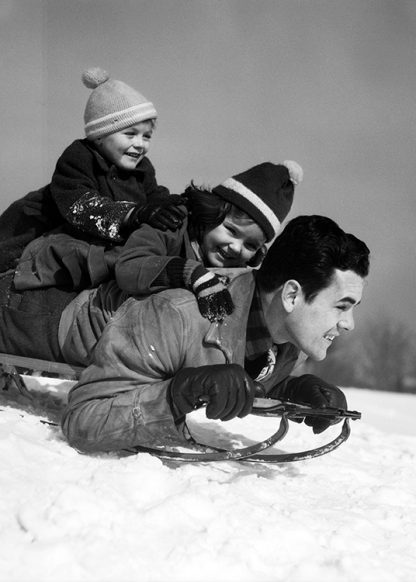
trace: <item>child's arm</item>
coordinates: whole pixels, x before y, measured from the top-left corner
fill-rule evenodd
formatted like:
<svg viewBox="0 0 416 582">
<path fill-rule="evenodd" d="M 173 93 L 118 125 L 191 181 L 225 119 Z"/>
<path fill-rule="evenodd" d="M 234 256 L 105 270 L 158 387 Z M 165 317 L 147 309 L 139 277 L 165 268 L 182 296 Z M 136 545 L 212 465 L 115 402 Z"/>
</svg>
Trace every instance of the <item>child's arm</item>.
<svg viewBox="0 0 416 582">
<path fill-rule="evenodd" d="M 156 228 L 176 230 L 182 222 L 185 215 L 184 207 L 178 208 L 182 200 L 177 196 L 169 196 L 169 191 L 164 187 L 157 185 L 154 168 L 149 160 L 144 159 L 142 172 L 143 182 L 137 182 L 132 178 L 135 188 L 131 184 L 126 188 L 114 173 L 110 175 L 104 164 L 100 164 L 96 154 L 82 140 L 77 140 L 67 148 L 58 161 L 51 183 L 51 194 L 65 222 L 76 230 L 89 234 L 93 238 L 118 243 L 123 242 L 132 231 L 145 222 Z M 114 200 L 114 194 L 117 190 L 122 199 Z M 113 180 L 114 184 L 110 187 L 109 182 Z"/>
<path fill-rule="evenodd" d="M 91 235 L 91 237 L 118 243 L 125 239 L 120 232 L 127 213 L 135 206 L 134 201 L 114 200 L 110 188 L 106 185 L 105 172 L 99 166 L 93 152 L 78 139 L 67 148 L 58 161 L 50 186 L 52 198 L 65 222 L 75 229 Z"/>
<path fill-rule="evenodd" d="M 129 212 L 124 222 L 124 227 L 126 232 L 130 233 L 145 223 L 153 227 L 164 231 L 168 230 L 175 231 L 182 226 L 183 221 L 187 213 L 182 197 L 175 195 L 170 195 L 169 190 L 165 187 L 157 184 L 155 169 L 148 157 L 144 157 L 137 169 L 143 175 L 143 187 L 146 197 L 146 202 L 137 204 L 136 207 Z"/>
<path fill-rule="evenodd" d="M 130 235 L 116 261 L 115 268 L 115 274 L 118 287 L 132 295 L 146 295 L 170 288 L 168 281 L 163 281 L 163 275 L 169 262 L 175 257 L 180 257 L 187 223 L 186 218 L 184 224 L 177 232 L 156 230 L 145 223 Z"/>
<path fill-rule="evenodd" d="M 163 232 L 144 225 L 132 234 L 117 259 L 115 267 L 116 280 L 119 287 L 128 293 L 134 295 L 145 295 L 171 288 L 187 288 L 196 295 L 200 312 L 206 318 L 212 321 L 222 319 L 233 311 L 234 306 L 230 295 L 227 289 L 227 281 L 207 269 L 197 260 L 190 258 L 183 258 L 186 235 L 187 220 L 177 233 Z"/>
<path fill-rule="evenodd" d="M 161 198 L 159 197 L 151 198 L 146 204 L 138 204 L 127 214 L 123 224 L 123 228 L 126 232 L 131 233 L 142 225 L 147 224 L 157 229 L 164 231 L 168 230 L 175 231 L 180 228 L 186 215 L 186 211 L 183 200 L 180 195 L 169 195 Z"/>
</svg>

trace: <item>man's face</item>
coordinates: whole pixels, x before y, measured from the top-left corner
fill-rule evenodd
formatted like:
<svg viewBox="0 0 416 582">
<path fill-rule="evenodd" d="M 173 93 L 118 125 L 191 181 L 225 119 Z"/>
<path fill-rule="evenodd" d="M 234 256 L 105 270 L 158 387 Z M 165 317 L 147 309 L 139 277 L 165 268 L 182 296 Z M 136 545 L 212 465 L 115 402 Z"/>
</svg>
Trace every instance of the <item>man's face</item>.
<svg viewBox="0 0 416 582">
<path fill-rule="evenodd" d="M 152 133 L 152 125 L 150 121 L 144 121 L 96 140 L 96 145 L 103 157 L 120 169 L 128 171 L 134 170 L 149 150 Z"/>
<path fill-rule="evenodd" d="M 321 291 L 310 303 L 306 303 L 302 291 L 296 299 L 293 309 L 288 315 L 286 331 L 291 342 L 306 354 L 314 360 L 319 361 L 324 359 L 334 339 L 339 336 L 342 332 L 354 329 L 353 309 L 361 300 L 364 284 L 364 279 L 351 270 L 345 271 L 335 270 L 332 282 L 329 286 Z"/>
</svg>

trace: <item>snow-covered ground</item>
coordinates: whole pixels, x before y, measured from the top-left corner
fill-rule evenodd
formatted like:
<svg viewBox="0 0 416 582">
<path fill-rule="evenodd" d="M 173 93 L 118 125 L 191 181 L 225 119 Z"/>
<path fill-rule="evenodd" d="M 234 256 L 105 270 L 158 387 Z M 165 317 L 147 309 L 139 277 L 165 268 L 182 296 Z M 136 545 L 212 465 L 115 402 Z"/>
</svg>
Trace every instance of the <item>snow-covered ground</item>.
<svg viewBox="0 0 416 582">
<path fill-rule="evenodd" d="M 58 427 L 41 422 L 42 418 L 16 405 L 0 404 L 0 580 L 7 582 L 148 582 L 229 582 L 233 581 L 312 582 L 414 582 L 416 576 L 416 396 L 347 388 L 350 409 L 362 411 L 362 420 L 352 422 L 350 439 L 328 455 L 306 461 L 277 465 L 240 463 L 184 464 L 163 462 L 146 454 L 121 458 L 111 455 L 83 456 L 67 446 Z M 271 435 L 276 429 L 276 419 L 253 416 L 225 423 L 209 423 L 198 410 L 192 424 L 214 444 L 230 440 L 242 446 Z M 277 449 L 281 451 L 304 450 L 330 440 L 341 429 L 339 424 L 317 437 L 305 426 L 292 423 L 288 435 Z"/>
</svg>

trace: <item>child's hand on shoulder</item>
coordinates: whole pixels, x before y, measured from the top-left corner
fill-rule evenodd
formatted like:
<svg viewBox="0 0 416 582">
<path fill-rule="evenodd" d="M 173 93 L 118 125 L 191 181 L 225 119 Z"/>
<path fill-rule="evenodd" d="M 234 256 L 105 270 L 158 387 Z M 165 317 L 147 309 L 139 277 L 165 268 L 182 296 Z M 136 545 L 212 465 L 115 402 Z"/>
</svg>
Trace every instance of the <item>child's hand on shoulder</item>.
<svg viewBox="0 0 416 582">
<path fill-rule="evenodd" d="M 153 227 L 164 231 L 168 230 L 175 231 L 181 227 L 184 219 L 187 215 L 187 211 L 182 198 L 178 195 L 170 195 L 163 198 L 159 198 L 137 206 L 133 208 L 128 217 L 126 227 L 131 232 L 139 228 L 141 224 L 146 223 Z"/>
</svg>

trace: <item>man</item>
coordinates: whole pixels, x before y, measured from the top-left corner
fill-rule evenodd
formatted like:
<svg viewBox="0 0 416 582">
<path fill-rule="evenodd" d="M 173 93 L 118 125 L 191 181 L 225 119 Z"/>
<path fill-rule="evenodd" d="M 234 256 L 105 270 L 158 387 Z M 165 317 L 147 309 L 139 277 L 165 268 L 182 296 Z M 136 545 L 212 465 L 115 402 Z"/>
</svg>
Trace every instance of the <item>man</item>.
<svg viewBox="0 0 416 582">
<path fill-rule="evenodd" d="M 236 274 L 228 287 L 236 309 L 222 324 L 211 323 L 200 315 L 193 293 L 180 289 L 169 290 L 141 299 L 130 297 L 121 305 L 105 328 L 92 354 L 90 363 L 71 392 L 62 422 L 63 431 L 71 445 L 82 451 L 111 451 L 134 447 L 185 444 L 183 430 L 185 415 L 205 403 L 207 417 L 225 421 L 250 414 L 259 381 L 264 395 L 322 407 L 348 408 L 345 397 L 340 389 L 310 375 L 291 378 L 290 374 L 298 361 L 306 356 L 318 360 L 324 359 L 330 345 L 342 332 L 354 329 L 353 308 L 360 302 L 369 266 L 369 250 L 363 242 L 342 230 L 330 219 L 319 216 L 300 216 L 290 222 L 274 242 L 259 270 Z M 316 433 L 325 430 L 334 420 L 314 418 L 306 420 Z"/>
</svg>

